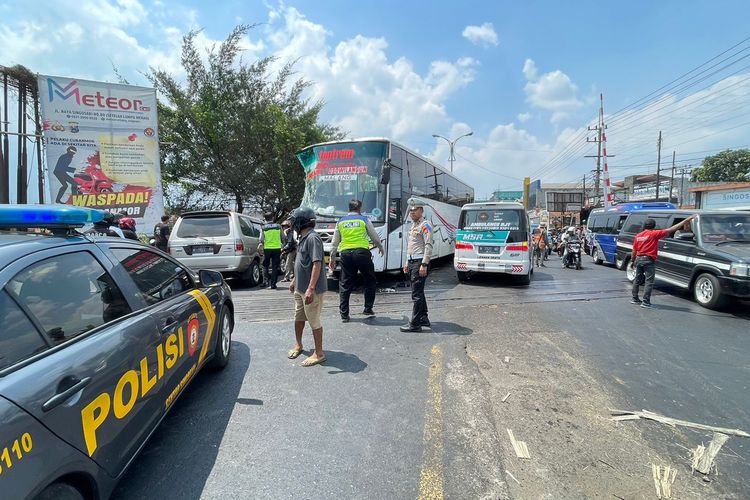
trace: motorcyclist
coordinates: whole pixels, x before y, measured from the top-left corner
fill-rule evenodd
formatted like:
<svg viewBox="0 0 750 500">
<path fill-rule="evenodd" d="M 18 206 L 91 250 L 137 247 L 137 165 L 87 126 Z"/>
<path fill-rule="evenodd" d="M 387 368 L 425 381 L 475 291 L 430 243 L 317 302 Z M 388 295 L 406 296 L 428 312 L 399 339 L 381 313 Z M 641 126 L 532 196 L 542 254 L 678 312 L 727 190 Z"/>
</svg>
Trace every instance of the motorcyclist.
<svg viewBox="0 0 750 500">
<path fill-rule="evenodd" d="M 572 226 L 567 228 L 560 241 L 560 245 L 563 249 L 563 255 L 562 257 L 563 267 L 565 267 L 568 253 L 567 243 L 571 240 L 576 239 L 576 228 Z"/>
</svg>

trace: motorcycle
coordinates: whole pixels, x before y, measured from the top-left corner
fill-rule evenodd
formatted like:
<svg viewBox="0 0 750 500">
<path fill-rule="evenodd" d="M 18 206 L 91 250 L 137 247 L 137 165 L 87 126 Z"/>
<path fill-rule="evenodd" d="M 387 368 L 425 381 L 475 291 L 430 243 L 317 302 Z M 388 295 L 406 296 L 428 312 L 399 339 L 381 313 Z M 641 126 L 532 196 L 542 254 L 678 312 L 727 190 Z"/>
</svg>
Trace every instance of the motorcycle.
<svg viewBox="0 0 750 500">
<path fill-rule="evenodd" d="M 575 266 L 576 271 L 581 269 L 581 241 L 578 239 L 570 239 L 565 245 L 565 250 L 566 252 L 563 259 L 563 268 L 568 268 L 571 266 Z"/>
<path fill-rule="evenodd" d="M 73 178 L 76 184 L 74 187 L 75 194 L 100 194 L 113 192 L 113 185 L 112 181 L 103 171 L 100 165 L 89 163 L 82 171 L 74 174 Z"/>
</svg>

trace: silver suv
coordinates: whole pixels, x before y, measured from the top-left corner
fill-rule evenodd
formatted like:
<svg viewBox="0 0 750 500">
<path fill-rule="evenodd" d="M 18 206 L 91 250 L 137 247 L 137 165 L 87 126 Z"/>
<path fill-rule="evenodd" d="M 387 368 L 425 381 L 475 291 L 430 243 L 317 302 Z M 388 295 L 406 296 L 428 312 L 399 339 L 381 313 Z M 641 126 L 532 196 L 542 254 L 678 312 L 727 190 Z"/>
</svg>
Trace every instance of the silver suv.
<svg viewBox="0 0 750 500">
<path fill-rule="evenodd" d="M 185 213 L 176 222 L 169 239 L 169 250 L 171 255 L 192 269 L 208 269 L 218 271 L 227 277 L 238 277 L 248 286 L 255 286 L 262 282 L 261 264 L 262 256 L 259 252 L 259 238 L 264 224 L 261 220 L 231 211 L 202 211 Z"/>
</svg>

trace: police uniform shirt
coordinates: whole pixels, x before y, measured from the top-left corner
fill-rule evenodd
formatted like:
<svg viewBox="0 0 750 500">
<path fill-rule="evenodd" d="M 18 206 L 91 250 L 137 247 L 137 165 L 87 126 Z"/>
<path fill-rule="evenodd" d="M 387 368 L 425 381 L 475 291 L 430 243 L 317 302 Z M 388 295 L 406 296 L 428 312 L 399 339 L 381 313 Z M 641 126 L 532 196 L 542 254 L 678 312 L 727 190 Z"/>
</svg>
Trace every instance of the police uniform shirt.
<svg viewBox="0 0 750 500">
<path fill-rule="evenodd" d="M 433 246 L 433 230 L 429 222 L 423 217 L 416 221 L 412 221 L 412 226 L 408 234 L 407 251 L 408 260 L 421 259 L 423 264 L 429 264 Z"/>
<path fill-rule="evenodd" d="M 383 251 L 382 243 L 377 232 L 369 218 L 364 217 L 366 226 L 367 234 L 375 247 Z M 337 222 L 334 232 L 331 251 L 330 254 L 332 260 L 338 254 L 338 248 L 342 240 L 341 232 Z M 361 215 L 357 212 L 349 212 L 348 216 L 357 215 Z"/>
</svg>

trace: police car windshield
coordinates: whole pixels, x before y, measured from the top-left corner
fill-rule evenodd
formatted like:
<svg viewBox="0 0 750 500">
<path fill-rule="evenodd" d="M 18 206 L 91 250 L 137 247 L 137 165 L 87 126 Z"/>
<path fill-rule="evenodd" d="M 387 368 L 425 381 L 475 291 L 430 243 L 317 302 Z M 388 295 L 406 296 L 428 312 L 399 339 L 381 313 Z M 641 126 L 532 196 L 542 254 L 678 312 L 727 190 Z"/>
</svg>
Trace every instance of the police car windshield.
<svg viewBox="0 0 750 500">
<path fill-rule="evenodd" d="M 485 209 L 470 209 L 462 211 L 458 229 L 472 231 L 492 231 L 496 230 L 513 231 L 521 230 L 522 220 L 521 212 L 517 210 Z"/>
<path fill-rule="evenodd" d="M 361 212 L 377 221 L 384 221 L 384 210 L 385 186 L 378 181 L 385 157 L 386 144 L 381 142 L 363 142 L 361 143 L 346 143 L 309 148 L 299 153 L 298 157 L 305 170 L 305 191 L 301 205 L 309 207 L 319 216 L 337 217 L 347 214 L 349 202 L 353 199 L 361 200 L 362 204 Z"/>
<path fill-rule="evenodd" d="M 750 242 L 750 214 L 742 214 L 735 213 L 724 215 L 706 215 L 700 217 L 700 227 L 702 239 L 705 243 L 736 242 Z"/>
</svg>

